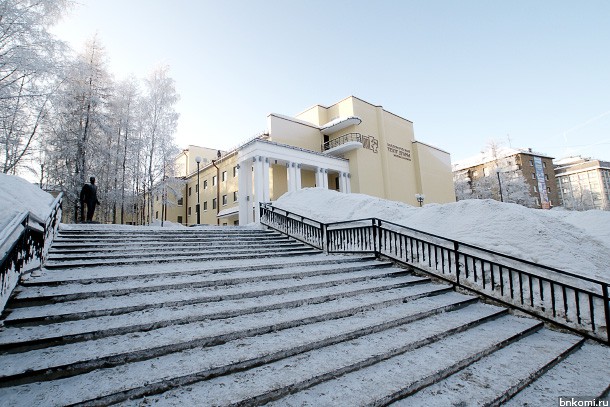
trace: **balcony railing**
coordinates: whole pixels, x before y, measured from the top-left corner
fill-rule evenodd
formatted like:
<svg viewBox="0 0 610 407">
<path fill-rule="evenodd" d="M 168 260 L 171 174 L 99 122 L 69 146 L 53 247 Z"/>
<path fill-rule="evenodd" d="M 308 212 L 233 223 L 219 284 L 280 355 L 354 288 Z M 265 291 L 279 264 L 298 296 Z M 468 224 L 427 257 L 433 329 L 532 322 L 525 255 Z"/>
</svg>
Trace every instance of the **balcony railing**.
<svg viewBox="0 0 610 407">
<path fill-rule="evenodd" d="M 447 281 L 457 287 L 471 291 L 516 308 L 594 339 L 610 344 L 610 301 L 609 297 L 610 285 L 606 282 L 578 275 L 528 261 L 375 218 L 325 224 L 263 203 L 260 207 L 262 224 L 329 253 L 373 253 L 425 272 Z"/>
<path fill-rule="evenodd" d="M 357 133 L 349 133 L 323 143 L 321 147 L 322 151 L 326 151 L 350 142 L 358 142 L 362 144 L 363 148 L 373 150 L 373 152 L 377 152 L 378 142 L 374 137 Z"/>
</svg>

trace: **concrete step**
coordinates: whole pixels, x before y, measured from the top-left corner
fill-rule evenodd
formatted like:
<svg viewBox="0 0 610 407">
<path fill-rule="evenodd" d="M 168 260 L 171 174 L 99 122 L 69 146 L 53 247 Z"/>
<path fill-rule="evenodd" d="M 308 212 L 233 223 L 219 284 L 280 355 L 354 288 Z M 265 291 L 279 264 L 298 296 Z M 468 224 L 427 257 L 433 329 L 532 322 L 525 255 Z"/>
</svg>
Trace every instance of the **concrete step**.
<svg viewBox="0 0 610 407">
<path fill-rule="evenodd" d="M 292 240 L 284 236 L 276 235 L 264 235 L 258 236 L 254 235 L 242 236 L 235 236 L 223 235 L 209 236 L 205 235 L 201 236 L 132 236 L 126 235 L 124 236 L 111 236 L 95 238 L 83 236 L 57 237 L 54 241 L 54 246 L 61 248 L 96 247 L 101 246 L 107 246 L 111 247 L 126 243 L 138 245 L 153 245 L 162 242 L 173 243 L 196 244 L 208 244 L 216 242 L 226 244 L 230 244 L 234 242 L 278 242 Z"/>
<path fill-rule="evenodd" d="M 606 400 L 610 389 L 610 376 L 609 372 L 610 360 L 610 347 L 591 341 L 586 341 L 581 348 L 570 354 L 536 380 L 509 400 L 503 402 L 503 406 L 514 407 L 527 405 L 536 406 L 559 405 L 558 399 L 559 395 L 565 397 L 580 396 L 594 397 Z M 529 364 L 529 354 L 527 358 Z"/>
<path fill-rule="evenodd" d="M 541 329 L 543 324 L 535 320 L 506 316 L 415 349 L 407 348 L 405 352 L 397 352 L 372 365 L 335 377 L 330 375 L 326 380 L 312 386 L 310 381 L 305 381 L 304 386 L 291 389 L 295 393 L 276 399 L 284 394 L 257 395 L 247 394 L 239 398 L 251 400 L 256 396 L 256 402 L 275 399 L 269 406 L 303 405 L 314 399 L 317 406 L 356 405 L 384 405 L 403 398 L 453 374 L 479 360 L 528 335 Z M 237 397 L 229 395 L 233 390 L 243 392 L 235 387 L 247 385 L 247 381 L 234 378 L 218 378 L 214 387 L 230 400 L 236 401 Z M 290 372 L 300 372 L 305 369 L 306 360 L 282 361 L 291 367 Z M 375 346 L 375 344 L 355 343 L 349 342 L 342 356 L 357 352 L 357 346 Z M 410 332 L 392 343 L 408 343 L 416 333 Z M 315 364 L 316 370 L 321 367 L 322 358 Z M 255 370 L 250 373 L 249 378 L 262 372 Z M 378 346 L 388 346 L 384 340 Z M 375 349 L 370 353 L 374 355 L 380 353 Z M 282 375 L 282 380 L 290 374 L 287 372 Z M 227 388 L 229 383 L 234 383 L 231 388 Z"/>
<path fill-rule="evenodd" d="M 263 254 L 267 252 L 276 252 L 281 250 L 286 252 L 308 250 L 309 248 L 299 243 L 268 246 L 252 245 L 254 246 L 244 245 L 229 250 L 225 247 L 214 246 L 199 249 L 186 247 L 181 249 L 168 245 L 167 248 L 151 250 L 146 249 L 140 250 L 108 251 L 100 252 L 80 252 L 64 254 L 50 254 L 48 258 L 47 262 L 78 261 L 94 261 L 111 260 L 129 258 L 147 258 L 151 259 L 173 257 L 188 257 L 194 254 L 211 256 L 218 255 L 233 255 L 238 256 L 244 254 Z"/>
<path fill-rule="evenodd" d="M 250 270 L 232 270 L 224 272 L 217 270 L 213 273 L 179 274 L 149 276 L 145 279 L 120 280 L 120 285 L 117 281 L 105 282 L 74 282 L 57 285 L 22 287 L 15 292 L 11 305 L 13 308 L 63 302 L 94 297 L 105 297 L 147 292 L 162 291 L 170 289 L 209 287 L 218 287 L 230 285 L 311 277 L 386 268 L 390 267 L 392 263 L 370 260 L 366 261 L 329 264 L 287 265 L 283 268 L 271 269 L 266 268 Z M 405 272 L 401 269 L 391 269 L 381 273 L 375 273 L 371 278 L 385 277 Z"/>
<path fill-rule="evenodd" d="M 522 389 L 530 384 L 564 358 L 576 350 L 584 342 L 584 338 L 544 329 L 518 341 L 485 357 L 443 380 L 437 382 L 413 395 L 401 400 L 391 405 L 398 407 L 440 405 L 454 406 L 459 405 L 468 405 L 475 399 L 479 405 L 501 405 Z M 559 394 L 554 394 L 555 401 Z M 579 389 L 571 389 L 578 393 Z"/>
<path fill-rule="evenodd" d="M 307 307 L 268 311 L 253 315 L 234 317 L 202 324 L 194 323 L 125 335 L 117 335 L 105 338 L 29 351 L 0 355 L 0 363 L 4 368 L 0 375 L 1 386 L 20 383 L 50 380 L 60 377 L 68 377 L 102 368 L 153 358 L 190 349 L 203 348 L 250 337 L 262 344 L 268 342 L 255 336 L 299 327 L 307 342 L 317 347 L 352 339 L 356 337 L 382 331 L 443 312 L 455 310 L 473 303 L 476 299 L 449 293 L 444 295 L 419 297 L 407 302 L 354 313 L 346 304 L 320 304 Z M 501 309 L 487 307 L 482 314 L 486 317 L 503 313 Z M 281 357 L 302 351 L 303 344 L 298 349 L 286 349 Z"/>
<path fill-rule="evenodd" d="M 262 258 L 295 256 L 307 254 L 316 254 L 321 252 L 319 250 L 311 248 L 302 248 L 297 250 L 270 250 L 263 253 L 258 252 L 244 253 L 237 253 L 233 254 L 224 252 L 209 254 L 188 253 L 181 255 L 177 255 L 153 256 L 149 258 L 121 258 L 97 261 L 93 260 L 55 261 L 50 260 L 45 263 L 45 269 L 58 269 L 80 267 L 94 267 L 107 266 L 130 265 L 157 263 L 166 263 L 187 262 L 238 259 Z"/>
<path fill-rule="evenodd" d="M 113 335 L 149 330 L 168 326 L 248 315 L 271 310 L 300 308 L 328 303 L 352 313 L 388 306 L 424 296 L 440 295 L 451 290 L 450 286 L 439 284 L 428 285 L 429 279 L 412 278 L 402 282 L 405 286 L 397 289 L 394 285 L 386 285 L 368 282 L 299 291 L 276 295 L 207 303 L 179 304 L 164 306 L 146 306 L 130 312 L 108 312 L 107 316 L 96 317 L 94 316 L 71 320 L 57 318 L 53 324 L 32 326 L 21 326 L 15 322 L 16 327 L 7 324 L 0 336 L 0 350 L 4 351 L 36 346 L 40 347 L 51 346 L 55 344 L 76 342 Z M 81 316 L 75 311 L 70 316 Z"/>
<path fill-rule="evenodd" d="M 269 258 L 226 259 L 200 263 L 192 262 L 183 263 L 178 269 L 175 264 L 162 263 L 158 264 L 125 265 L 121 266 L 99 267 L 88 269 L 86 274 L 81 267 L 59 270 L 49 270 L 43 269 L 43 273 L 39 276 L 22 280 L 21 284 L 25 289 L 37 286 L 53 286 L 76 283 L 84 284 L 120 282 L 129 282 L 133 280 L 145 280 L 164 277 L 206 274 L 210 275 L 238 271 L 277 270 L 289 267 L 296 267 L 322 265 L 335 265 L 349 263 L 366 262 L 376 260 L 373 255 L 354 256 L 317 254 L 306 254 L 308 255 L 286 257 L 288 258 Z M 381 262 L 377 263 L 390 264 L 389 262 Z M 17 290 L 22 291 L 18 286 Z"/>
<path fill-rule="evenodd" d="M 141 293 L 136 290 L 118 295 L 113 294 L 94 296 L 83 293 L 73 300 L 62 302 L 50 301 L 46 304 L 32 307 L 26 306 L 20 308 L 18 300 L 8 308 L 9 313 L 5 319 L 5 324 L 9 325 L 17 319 L 31 321 L 62 318 L 75 319 L 67 316 L 75 313 L 80 318 L 121 313 L 162 305 L 171 305 L 193 303 L 203 303 L 281 294 L 291 292 L 329 287 L 338 285 L 362 283 L 362 287 L 369 286 L 373 288 L 389 287 L 396 288 L 411 284 L 414 281 L 421 281 L 420 278 L 407 276 L 399 279 L 393 277 L 403 275 L 403 269 L 394 268 L 383 270 L 376 269 L 319 275 L 279 280 L 263 281 L 234 284 L 227 282 L 216 286 L 204 285 L 200 287 L 189 286 L 185 288 L 180 286 L 175 289 L 169 288 L 160 292 L 143 290 Z"/>
<path fill-rule="evenodd" d="M 210 250 L 226 249 L 228 247 L 240 246 L 255 247 L 267 247 L 271 244 L 274 247 L 304 246 L 302 243 L 285 239 L 269 241 L 262 241 L 259 239 L 251 240 L 227 241 L 224 242 L 215 240 L 207 242 L 155 242 L 145 243 L 133 242 L 128 245 L 124 243 L 79 245 L 75 244 L 67 245 L 54 245 L 48 254 L 59 255 L 73 254 L 121 253 L 140 252 L 144 251 L 151 252 L 167 250 L 184 250 L 188 249 L 195 250 L 199 250 L 203 249 Z"/>
<path fill-rule="evenodd" d="M 16 401 L 23 403 L 35 402 L 44 404 L 61 400 L 61 404 L 89 403 L 106 404 L 124 401 L 128 398 L 153 394 L 177 386 L 200 382 L 220 375 L 237 374 L 241 370 L 255 368 L 261 364 L 285 366 L 300 354 L 314 350 L 323 351 L 325 357 L 318 359 L 323 363 L 334 363 L 338 358 L 328 356 L 336 354 L 336 348 L 324 353 L 327 347 L 342 346 L 351 350 L 341 355 L 360 355 L 367 352 L 363 359 L 369 359 L 372 354 L 365 349 L 358 349 L 354 342 L 362 344 L 370 342 L 370 335 L 383 335 L 388 330 L 382 328 L 377 332 L 367 333 L 368 327 L 361 328 L 360 318 L 348 318 L 327 323 L 274 329 L 268 333 L 236 339 L 216 346 L 198 347 L 144 360 L 124 363 L 118 366 L 98 369 L 73 376 L 0 388 L 0 397 L 9 404 Z M 428 331 L 419 335 L 419 343 L 427 343 L 444 336 L 439 320 L 435 319 L 412 330 L 407 329 L 410 323 L 439 313 L 427 314 L 425 310 L 430 310 L 433 305 L 413 302 L 404 304 L 401 314 L 411 316 L 411 320 L 406 319 L 405 324 L 389 330 L 413 345 L 412 335 L 421 332 L 423 326 L 429 327 Z M 466 326 L 477 325 L 477 320 L 493 318 L 497 310 L 486 310 L 458 322 L 453 313 L 441 313 L 440 317 L 452 332 L 462 331 Z M 391 348 L 410 347 L 399 340 L 381 341 Z M 466 297 L 450 293 L 454 300 L 463 301 Z M 204 399 L 207 406 L 212 404 L 208 398 L 202 398 L 198 404 Z M 362 318 L 377 318 L 374 313 Z M 495 339 L 507 337 L 496 333 Z M 509 325 L 508 329 L 513 335 L 515 330 Z M 445 296 L 432 298 L 439 301 Z M 522 324 L 520 332 L 526 328 Z M 452 305 L 444 308 L 449 311 Z M 282 380 L 282 374 L 276 378 Z M 228 398 L 221 404 L 227 404 Z"/>
</svg>

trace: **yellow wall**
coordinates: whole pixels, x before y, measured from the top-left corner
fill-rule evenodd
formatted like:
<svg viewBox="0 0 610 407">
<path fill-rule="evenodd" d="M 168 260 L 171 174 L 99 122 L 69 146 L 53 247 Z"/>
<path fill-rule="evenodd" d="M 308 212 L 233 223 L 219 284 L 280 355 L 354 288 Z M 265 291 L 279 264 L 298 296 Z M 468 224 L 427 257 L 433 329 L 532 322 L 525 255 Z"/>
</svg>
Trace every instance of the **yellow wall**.
<svg viewBox="0 0 610 407">
<path fill-rule="evenodd" d="M 319 129 L 315 127 L 274 115 L 268 116 L 269 125 L 270 139 L 274 142 L 298 147 L 314 151 L 320 151 L 322 139 Z"/>
<path fill-rule="evenodd" d="M 424 203 L 435 202 L 455 202 L 455 193 L 452 179 L 448 179 L 447 175 L 447 171 L 451 171 L 451 162 L 449 153 L 440 150 L 422 143 L 414 142 L 413 146 L 416 164 L 419 169 L 419 178 L 422 186 L 421 191 L 425 196 Z"/>
</svg>

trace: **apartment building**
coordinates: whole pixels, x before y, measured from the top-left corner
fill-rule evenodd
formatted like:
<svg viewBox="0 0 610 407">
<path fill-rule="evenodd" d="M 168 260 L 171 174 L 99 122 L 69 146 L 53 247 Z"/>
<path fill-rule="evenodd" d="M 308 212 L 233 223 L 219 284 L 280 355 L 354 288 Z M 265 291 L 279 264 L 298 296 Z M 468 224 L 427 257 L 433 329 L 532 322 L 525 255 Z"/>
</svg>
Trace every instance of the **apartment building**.
<svg viewBox="0 0 610 407">
<path fill-rule="evenodd" d="M 453 176 L 456 189 L 456 196 L 457 200 L 472 198 L 487 198 L 521 204 L 525 206 L 545 209 L 549 209 L 560 204 L 554 176 L 553 157 L 527 149 L 501 148 L 492 148 L 476 156 L 453 163 Z"/>
<path fill-rule="evenodd" d="M 169 203 L 164 211 L 159 210 L 160 204 L 155 203 L 155 218 L 165 213 L 165 220 L 191 225 L 197 223 L 197 202 L 200 208 L 199 223 L 224 225 L 245 224 L 259 220 L 258 203 L 275 200 L 287 192 L 309 187 L 329 188 L 344 193 L 361 193 L 418 206 L 416 195 L 424 197 L 424 203 L 443 203 L 455 201 L 449 152 L 415 140 L 412 122 L 386 110 L 356 97 L 350 96 L 330 106 L 316 105 L 292 117 L 273 113 L 267 116 L 267 131 L 229 151 L 221 151 L 189 145 L 177 159 L 180 175 L 185 181 L 183 197 Z M 199 171 L 195 160 L 200 156 Z"/>
<path fill-rule="evenodd" d="M 571 157 L 555 161 L 555 176 L 561 204 L 568 209 L 583 210 L 593 209 L 610 210 L 610 162 L 589 158 L 585 158 L 580 157 Z"/>
</svg>

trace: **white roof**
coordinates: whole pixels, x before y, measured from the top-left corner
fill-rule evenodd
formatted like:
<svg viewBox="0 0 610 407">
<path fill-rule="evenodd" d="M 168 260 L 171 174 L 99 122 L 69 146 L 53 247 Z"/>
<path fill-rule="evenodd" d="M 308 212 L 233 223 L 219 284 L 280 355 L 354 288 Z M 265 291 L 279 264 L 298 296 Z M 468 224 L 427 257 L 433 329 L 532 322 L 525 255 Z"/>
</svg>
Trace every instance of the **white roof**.
<svg viewBox="0 0 610 407">
<path fill-rule="evenodd" d="M 484 151 L 477 155 L 462 160 L 456 161 L 452 163 L 452 170 L 457 171 L 476 166 L 499 159 L 510 157 L 519 154 L 527 154 L 535 156 L 553 158 L 545 154 L 533 151 L 529 149 L 513 148 L 500 147 L 496 150 L 496 154 L 494 157 L 491 150 Z"/>
</svg>

